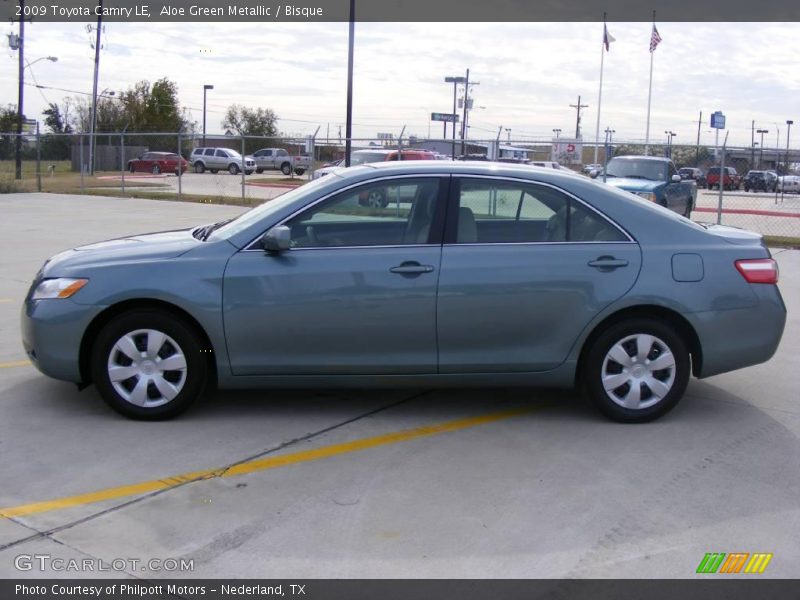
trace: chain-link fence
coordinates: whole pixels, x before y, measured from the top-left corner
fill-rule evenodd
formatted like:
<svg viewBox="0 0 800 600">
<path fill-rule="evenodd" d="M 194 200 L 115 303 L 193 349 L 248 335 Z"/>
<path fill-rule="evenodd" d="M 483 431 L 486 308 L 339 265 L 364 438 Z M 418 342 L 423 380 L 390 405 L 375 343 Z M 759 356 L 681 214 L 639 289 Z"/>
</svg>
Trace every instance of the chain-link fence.
<svg viewBox="0 0 800 600">
<path fill-rule="evenodd" d="M 140 197 L 254 205 L 275 197 L 313 178 L 315 171 L 343 160 L 347 141 L 340 138 L 296 138 L 225 135 L 219 136 L 173 133 L 106 132 L 94 134 L 49 134 L 21 136 L 19 175 L 16 160 L 16 133 L 0 133 L 0 191 L 34 191 Z M 420 158 L 486 160 L 534 164 L 555 162 L 587 177 L 615 156 L 645 155 L 670 157 L 678 169 L 691 167 L 684 173 L 697 181 L 698 195 L 692 216 L 693 220 L 720 223 L 757 231 L 777 241 L 800 243 L 800 178 L 797 174 L 800 163 L 800 150 L 750 146 L 718 148 L 701 145 L 645 144 L 640 140 L 602 140 L 598 143 L 565 138 L 543 139 L 437 139 L 410 137 L 401 140 L 386 136 L 350 140 L 353 163 L 381 160 L 404 160 Z M 721 167 L 725 173 L 721 190 L 716 189 Z"/>
</svg>

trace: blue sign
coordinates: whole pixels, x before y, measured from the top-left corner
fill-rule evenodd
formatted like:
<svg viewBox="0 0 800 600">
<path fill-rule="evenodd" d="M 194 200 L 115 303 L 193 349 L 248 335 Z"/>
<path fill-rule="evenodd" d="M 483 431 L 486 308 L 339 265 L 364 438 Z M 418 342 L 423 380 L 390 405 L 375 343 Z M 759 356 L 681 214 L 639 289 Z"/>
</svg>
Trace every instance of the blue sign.
<svg viewBox="0 0 800 600">
<path fill-rule="evenodd" d="M 717 111 L 711 115 L 711 120 L 710 127 L 718 129 L 725 129 L 725 117 L 721 111 Z"/>
</svg>

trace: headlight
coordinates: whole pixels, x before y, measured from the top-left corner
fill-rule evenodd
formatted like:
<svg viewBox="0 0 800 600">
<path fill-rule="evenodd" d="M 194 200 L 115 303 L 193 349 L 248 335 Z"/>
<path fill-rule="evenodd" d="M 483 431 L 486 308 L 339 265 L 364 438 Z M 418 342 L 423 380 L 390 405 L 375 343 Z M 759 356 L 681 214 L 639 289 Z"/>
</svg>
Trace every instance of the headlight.
<svg viewBox="0 0 800 600">
<path fill-rule="evenodd" d="M 45 299 L 69 298 L 73 295 L 88 283 L 88 279 L 60 278 L 54 279 L 46 279 L 39 283 L 32 295 L 32 300 Z"/>
<path fill-rule="evenodd" d="M 635 192 L 635 194 L 649 201 L 654 202 L 656 201 L 656 195 L 652 192 Z"/>
</svg>

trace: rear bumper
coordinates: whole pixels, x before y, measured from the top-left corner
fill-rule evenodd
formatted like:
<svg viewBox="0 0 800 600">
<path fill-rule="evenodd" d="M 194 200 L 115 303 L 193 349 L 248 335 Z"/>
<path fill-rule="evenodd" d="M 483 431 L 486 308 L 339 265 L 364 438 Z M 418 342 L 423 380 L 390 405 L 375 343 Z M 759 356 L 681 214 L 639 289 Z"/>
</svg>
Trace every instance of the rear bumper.
<svg viewBox="0 0 800 600">
<path fill-rule="evenodd" d="M 689 320 L 697 332 L 702 350 L 702 363 L 698 377 L 707 377 L 761 363 L 770 359 L 777 350 L 783 333 L 786 320 L 786 309 L 777 286 L 767 285 L 752 285 L 759 300 L 758 304 L 751 308 L 702 312 L 685 315 Z"/>
</svg>

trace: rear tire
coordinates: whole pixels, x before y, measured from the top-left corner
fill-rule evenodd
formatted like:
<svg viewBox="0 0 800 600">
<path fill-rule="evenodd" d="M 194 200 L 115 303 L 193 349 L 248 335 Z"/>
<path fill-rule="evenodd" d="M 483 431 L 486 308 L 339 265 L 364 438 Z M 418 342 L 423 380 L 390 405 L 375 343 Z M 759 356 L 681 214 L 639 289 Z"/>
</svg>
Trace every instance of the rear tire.
<svg viewBox="0 0 800 600">
<path fill-rule="evenodd" d="M 161 420 L 171 418 L 186 410 L 202 393 L 208 378 L 208 362 L 203 353 L 208 350 L 194 328 L 180 318 L 160 310 L 142 309 L 124 313 L 114 318 L 100 331 L 93 346 L 90 365 L 93 380 L 102 398 L 112 409 L 129 418 L 140 420 Z"/>
<path fill-rule="evenodd" d="M 584 390 L 596 407 L 608 417 L 616 421 L 630 423 L 651 421 L 665 414 L 679 402 L 687 388 L 690 371 L 690 357 L 685 343 L 672 327 L 659 320 L 639 316 L 613 324 L 600 333 L 592 342 L 584 358 L 581 374 Z"/>
<path fill-rule="evenodd" d="M 301 176 L 304 174 L 305 170 L 306 169 L 300 168 L 296 168 L 294 171 L 295 174 L 299 176 Z"/>
</svg>

